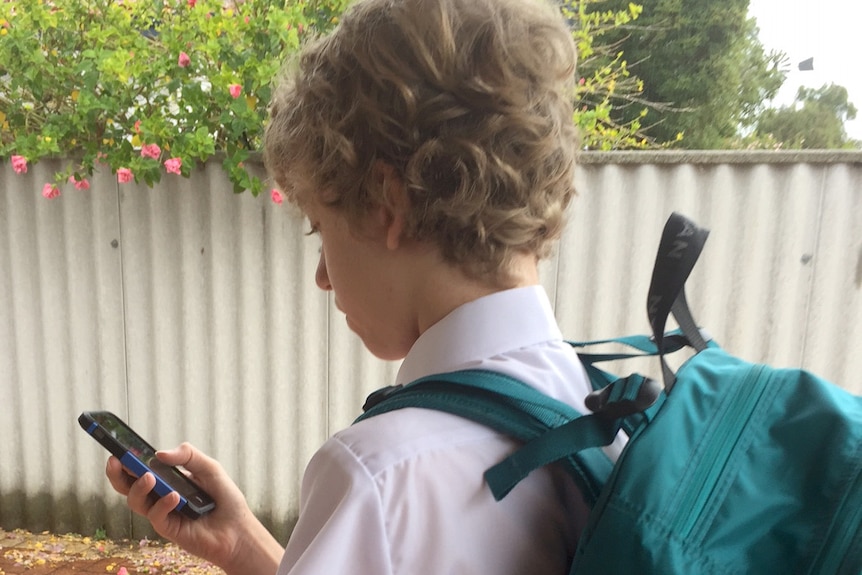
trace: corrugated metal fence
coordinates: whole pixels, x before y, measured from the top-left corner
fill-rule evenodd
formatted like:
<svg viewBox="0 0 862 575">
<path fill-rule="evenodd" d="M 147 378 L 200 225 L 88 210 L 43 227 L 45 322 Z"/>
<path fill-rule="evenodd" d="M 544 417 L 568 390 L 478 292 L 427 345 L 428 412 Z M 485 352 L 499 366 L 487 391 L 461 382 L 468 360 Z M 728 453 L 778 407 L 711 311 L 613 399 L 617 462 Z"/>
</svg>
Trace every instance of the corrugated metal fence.
<svg viewBox="0 0 862 575">
<path fill-rule="evenodd" d="M 16 176 L 7 163 L 0 170 L 0 526 L 90 533 L 103 526 L 114 536 L 149 533 L 141 521 L 132 518 L 103 476 L 105 453 L 77 427 L 76 416 L 85 409 L 112 409 L 157 445 L 167 447 L 187 439 L 220 460 L 245 491 L 253 508 L 285 540 L 295 519 L 301 475 L 307 460 L 328 435 L 351 422 L 367 393 L 390 380 L 398 366 L 375 360 L 350 333 L 328 296 L 313 285 L 318 248 L 294 210 L 249 195 L 233 195 L 218 166 L 206 166 L 188 180 L 169 176 L 154 189 L 117 183 L 109 175 L 97 175 L 89 192 L 67 189 L 59 199 L 47 202 L 38 192 L 59 165 L 46 161 Z M 619 153 L 584 155 L 578 178 L 580 194 L 572 208 L 568 230 L 554 258 L 542 265 L 542 277 L 567 337 L 585 339 L 646 332 L 645 295 L 661 227 L 670 211 L 681 211 L 713 231 L 704 256 L 690 283 L 689 298 L 699 320 L 728 349 L 750 360 L 810 368 L 862 394 L 862 153 Z"/>
</svg>

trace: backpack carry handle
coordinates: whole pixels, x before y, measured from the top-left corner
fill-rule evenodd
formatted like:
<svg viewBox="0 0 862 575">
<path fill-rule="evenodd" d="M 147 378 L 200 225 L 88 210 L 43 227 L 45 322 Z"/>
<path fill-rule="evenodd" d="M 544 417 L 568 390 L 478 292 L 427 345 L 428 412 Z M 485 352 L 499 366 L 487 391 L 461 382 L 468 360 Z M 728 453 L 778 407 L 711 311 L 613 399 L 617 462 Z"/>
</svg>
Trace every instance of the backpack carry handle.
<svg viewBox="0 0 862 575">
<path fill-rule="evenodd" d="M 709 233 L 707 229 L 699 227 L 695 223 L 675 211 L 669 218 L 664 228 L 651 280 L 647 303 L 647 312 L 654 339 L 660 355 L 665 385 L 665 389 L 669 392 L 675 382 L 675 375 L 665 361 L 663 341 L 667 319 L 672 313 L 688 341 L 697 351 L 701 351 L 707 347 L 706 342 L 695 322 L 686 301 L 684 289 L 685 283 L 702 251 Z"/>
</svg>

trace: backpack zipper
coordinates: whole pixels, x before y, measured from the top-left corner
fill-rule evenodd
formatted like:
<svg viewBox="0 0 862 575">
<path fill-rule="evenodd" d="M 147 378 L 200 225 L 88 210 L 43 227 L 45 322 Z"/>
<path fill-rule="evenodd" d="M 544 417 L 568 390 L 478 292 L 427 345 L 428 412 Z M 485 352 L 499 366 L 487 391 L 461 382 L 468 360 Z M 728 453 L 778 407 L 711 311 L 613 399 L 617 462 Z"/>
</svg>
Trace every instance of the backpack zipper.
<svg viewBox="0 0 862 575">
<path fill-rule="evenodd" d="M 700 466 L 696 467 L 689 483 L 691 487 L 681 494 L 679 507 L 671 524 L 679 526 L 678 532 L 682 538 L 689 537 L 702 513 L 703 509 L 713 492 L 717 481 L 727 464 L 733 451 L 754 411 L 756 406 L 766 387 L 769 377 L 762 377 L 764 365 L 755 365 L 749 372 L 740 392 L 735 394 L 733 398 L 716 418 L 722 421 L 720 427 L 722 432 L 714 435 L 711 442 L 705 447 Z"/>
<path fill-rule="evenodd" d="M 844 573 L 850 574 L 849 568 L 854 566 L 854 561 L 858 563 L 862 558 L 862 545 L 856 546 L 856 557 L 847 557 L 852 542 L 858 537 L 862 537 L 858 527 L 862 522 L 862 469 L 857 468 L 855 477 L 840 508 L 838 513 L 831 524 L 824 543 L 810 572 L 814 574 L 833 575 Z M 846 565 L 842 565 L 845 559 L 849 560 Z"/>
</svg>

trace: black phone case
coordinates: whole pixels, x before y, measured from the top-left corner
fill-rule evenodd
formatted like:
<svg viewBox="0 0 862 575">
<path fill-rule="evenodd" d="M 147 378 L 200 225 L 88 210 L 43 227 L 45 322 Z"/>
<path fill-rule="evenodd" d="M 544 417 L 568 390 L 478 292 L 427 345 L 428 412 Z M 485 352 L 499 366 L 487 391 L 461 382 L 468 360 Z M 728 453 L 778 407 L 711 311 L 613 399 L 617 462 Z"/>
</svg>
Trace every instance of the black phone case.
<svg viewBox="0 0 862 575">
<path fill-rule="evenodd" d="M 196 519 L 210 512 L 215 506 L 213 499 L 198 485 L 175 467 L 169 468 L 176 481 L 183 482 L 188 489 L 177 489 L 166 478 L 139 459 L 135 453 L 115 437 L 99 423 L 93 414 L 103 414 L 107 417 L 111 418 L 142 446 L 155 453 L 155 449 L 135 432 L 123 421 L 111 412 L 83 412 L 77 419 L 83 429 L 123 463 L 125 467 L 138 477 L 149 471 L 156 477 L 157 484 L 154 490 L 160 497 L 176 490 L 180 495 L 181 501 L 176 510 L 191 518 Z"/>
</svg>

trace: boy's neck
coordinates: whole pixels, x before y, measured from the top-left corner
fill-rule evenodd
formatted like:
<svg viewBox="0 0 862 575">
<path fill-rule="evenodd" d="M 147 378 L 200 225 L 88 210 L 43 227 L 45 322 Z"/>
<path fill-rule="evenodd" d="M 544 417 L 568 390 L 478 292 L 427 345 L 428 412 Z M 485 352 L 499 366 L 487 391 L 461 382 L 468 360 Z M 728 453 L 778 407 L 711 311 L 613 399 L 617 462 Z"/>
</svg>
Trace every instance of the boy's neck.
<svg viewBox="0 0 862 575">
<path fill-rule="evenodd" d="M 512 261 L 505 279 L 495 278 L 491 279 L 473 278 L 459 268 L 446 264 L 441 265 L 434 273 L 427 276 L 420 286 L 422 306 L 419 318 L 419 333 L 423 332 L 458 307 L 480 298 L 500 291 L 539 284 L 538 265 L 537 258 L 531 254 L 518 254 Z"/>
</svg>

